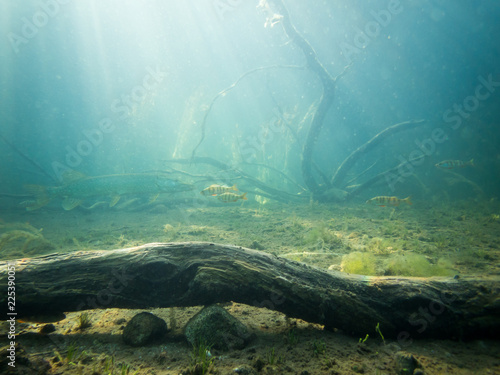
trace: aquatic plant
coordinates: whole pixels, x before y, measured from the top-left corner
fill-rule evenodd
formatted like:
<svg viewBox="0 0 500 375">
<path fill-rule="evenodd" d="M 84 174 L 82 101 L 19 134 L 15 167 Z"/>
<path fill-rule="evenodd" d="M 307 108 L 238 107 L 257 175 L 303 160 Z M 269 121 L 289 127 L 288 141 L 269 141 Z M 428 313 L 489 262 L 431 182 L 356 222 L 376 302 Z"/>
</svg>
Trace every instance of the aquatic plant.
<svg viewBox="0 0 500 375">
<path fill-rule="evenodd" d="M 119 237 L 117 243 L 119 247 L 124 247 L 129 241 L 122 232 Z"/>
<path fill-rule="evenodd" d="M 191 354 L 191 358 L 193 370 L 198 374 L 198 373 L 203 375 L 207 373 L 213 364 L 213 358 L 210 352 L 211 346 L 207 344 L 204 340 L 196 340 L 197 344 L 193 345 L 193 349 Z"/>
<path fill-rule="evenodd" d="M 369 338 L 369 334 L 366 334 L 365 338 L 364 339 L 362 338 L 359 339 L 359 344 L 364 344 L 367 340 Z"/>
<path fill-rule="evenodd" d="M 294 212 L 293 216 L 288 218 L 290 224 L 290 228 L 295 231 L 302 230 L 304 227 L 300 220 Z"/>
<path fill-rule="evenodd" d="M 395 242 L 379 237 L 373 237 L 366 245 L 367 250 L 375 254 L 388 254 L 394 252 L 395 248 L 399 248 L 399 245 L 403 246 L 404 242 L 405 241 L 401 241 L 401 244 L 396 244 Z"/>
<path fill-rule="evenodd" d="M 436 276 L 448 276 L 454 273 L 450 268 L 452 264 L 442 259 L 438 260 L 437 264 L 431 264 L 423 255 L 412 253 L 406 253 L 404 254 L 395 254 L 388 258 L 386 262 L 385 274 L 388 275 L 411 276 L 423 277 Z"/>
<path fill-rule="evenodd" d="M 44 252 L 48 250 L 52 250 L 56 247 L 44 238 L 42 234 L 43 229 L 37 229 L 27 223 L 7 223 L 5 224 L 0 224 L 0 230 L 5 231 L 0 236 L 0 251 L 1 253 L 10 257 L 23 257 L 27 255 Z"/>
<path fill-rule="evenodd" d="M 455 272 L 453 269 L 453 263 L 448 259 L 443 258 L 439 258 L 434 266 L 434 268 L 435 272 L 442 276 L 450 276 L 455 274 Z"/>
<path fill-rule="evenodd" d="M 330 358 L 326 355 L 325 355 L 322 360 L 323 366 L 327 368 L 328 369 L 333 367 L 336 363 L 335 359 L 331 358 Z"/>
<path fill-rule="evenodd" d="M 375 328 L 376 332 L 378 332 L 380 336 L 382 339 L 384 346 L 385 344 L 385 339 L 380 329 L 380 323 L 378 322 Z"/>
<path fill-rule="evenodd" d="M 91 322 L 90 316 L 88 312 L 84 312 L 80 314 L 78 318 L 78 325 L 77 329 L 82 330 L 91 326 L 92 325 Z"/>
<path fill-rule="evenodd" d="M 106 375 L 128 375 L 132 369 L 132 365 L 125 363 L 121 363 L 116 366 L 115 363 L 115 359 L 114 355 L 108 356 L 102 359 L 101 367 L 99 371 L 96 368 L 95 364 L 93 368 L 92 374 L 100 374 L 102 373 Z M 135 375 L 140 371 L 136 370 L 133 374 Z"/>
<path fill-rule="evenodd" d="M 316 357 L 323 355 L 326 353 L 326 344 L 324 340 L 319 340 L 321 341 L 314 340 L 312 344 L 313 355 Z"/>
<path fill-rule="evenodd" d="M 400 234 L 400 229 L 396 223 L 392 221 L 386 220 L 384 220 L 384 221 L 380 227 L 381 231 L 384 235 L 391 236 L 396 236 Z"/>
<path fill-rule="evenodd" d="M 291 329 L 287 332 L 287 336 L 285 338 L 286 343 L 291 346 L 296 346 L 298 343 L 298 338 L 296 329 Z"/>
<path fill-rule="evenodd" d="M 436 241 L 435 240 L 435 244 L 438 249 L 443 250 L 441 249 L 446 249 L 447 245 L 448 245 L 448 241 L 445 239 L 441 239 Z"/>
<path fill-rule="evenodd" d="M 284 359 L 282 356 L 278 355 L 276 351 L 274 345 L 266 354 L 265 358 L 267 363 L 272 366 L 273 365 L 281 363 L 284 363 Z"/>
<path fill-rule="evenodd" d="M 338 236 L 332 231 L 323 223 L 320 224 L 312 228 L 310 232 L 305 235 L 304 240 L 304 244 L 313 246 L 319 250 L 321 250 L 325 248 L 330 249 L 341 246 L 342 242 Z"/>
<path fill-rule="evenodd" d="M 123 375 L 128 375 L 131 369 L 131 366 L 128 364 L 121 364 L 120 369 L 120 374 Z M 137 370 L 136 373 L 138 372 Z"/>
<path fill-rule="evenodd" d="M 358 274 L 365 275 L 377 275 L 376 266 L 376 259 L 374 255 L 370 253 L 362 252 L 353 252 L 344 256 L 341 263 L 341 270 L 342 272 Z"/>
<path fill-rule="evenodd" d="M 177 235 L 179 230 L 172 225 L 170 224 L 165 224 L 163 227 L 163 229 L 164 233 L 168 236 L 169 240 L 170 240 L 174 239 Z"/>
<path fill-rule="evenodd" d="M 365 373 L 366 371 L 366 365 L 364 364 L 359 365 L 355 364 L 357 365 L 352 365 L 351 368 L 355 373 Z"/>
<path fill-rule="evenodd" d="M 488 219 L 488 221 L 492 222 L 496 222 L 500 221 L 500 215 L 496 214 L 491 214 Z"/>
<path fill-rule="evenodd" d="M 386 263 L 386 274 L 389 275 L 412 276 L 430 276 L 430 264 L 424 256 L 412 253 L 402 255 L 402 254 L 395 255 L 389 258 Z"/>
<path fill-rule="evenodd" d="M 75 365 L 82 360 L 87 357 L 87 352 L 84 350 L 79 353 L 78 353 L 76 343 L 72 343 L 67 347 L 66 354 L 64 357 L 56 350 L 55 351 L 56 357 L 58 362 L 64 365 L 64 364 L 71 365 Z"/>
<path fill-rule="evenodd" d="M 76 345 L 73 343 L 68 346 L 66 358 L 68 362 L 70 362 L 74 359 L 76 352 Z"/>
<path fill-rule="evenodd" d="M 115 360 L 114 356 L 110 356 L 112 357 L 106 357 L 105 361 L 104 362 L 104 372 L 108 374 L 114 372 L 114 364 Z"/>
</svg>

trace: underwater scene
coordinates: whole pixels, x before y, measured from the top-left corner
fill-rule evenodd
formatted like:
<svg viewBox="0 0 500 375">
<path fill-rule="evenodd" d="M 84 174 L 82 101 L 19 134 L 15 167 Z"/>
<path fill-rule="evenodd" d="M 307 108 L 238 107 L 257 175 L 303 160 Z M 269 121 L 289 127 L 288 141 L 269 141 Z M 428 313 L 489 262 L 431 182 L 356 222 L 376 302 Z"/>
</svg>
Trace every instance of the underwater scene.
<svg viewBox="0 0 500 375">
<path fill-rule="evenodd" d="M 499 1 L 409 0 L 149 0 L 28 0 L 0 2 L 0 335 L 0 374 L 222 374 L 410 374 L 500 374 L 500 5 Z"/>
</svg>

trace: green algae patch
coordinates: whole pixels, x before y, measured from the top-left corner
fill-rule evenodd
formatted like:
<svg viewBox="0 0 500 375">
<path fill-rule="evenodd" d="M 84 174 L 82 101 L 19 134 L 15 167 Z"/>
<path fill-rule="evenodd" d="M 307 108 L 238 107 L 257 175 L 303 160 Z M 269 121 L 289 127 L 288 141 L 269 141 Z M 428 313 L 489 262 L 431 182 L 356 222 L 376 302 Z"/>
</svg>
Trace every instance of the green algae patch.
<svg viewBox="0 0 500 375">
<path fill-rule="evenodd" d="M 424 277 L 435 276 L 449 276 L 454 274 L 451 262 L 442 258 L 435 264 L 430 263 L 425 256 L 413 253 L 407 253 L 405 254 L 396 254 L 389 257 L 386 262 L 385 273 L 387 275 L 410 276 Z"/>
<path fill-rule="evenodd" d="M 364 275 L 377 275 L 376 264 L 376 258 L 373 254 L 364 252 L 351 252 L 343 257 L 341 264 L 341 271 L 343 272 Z"/>
</svg>

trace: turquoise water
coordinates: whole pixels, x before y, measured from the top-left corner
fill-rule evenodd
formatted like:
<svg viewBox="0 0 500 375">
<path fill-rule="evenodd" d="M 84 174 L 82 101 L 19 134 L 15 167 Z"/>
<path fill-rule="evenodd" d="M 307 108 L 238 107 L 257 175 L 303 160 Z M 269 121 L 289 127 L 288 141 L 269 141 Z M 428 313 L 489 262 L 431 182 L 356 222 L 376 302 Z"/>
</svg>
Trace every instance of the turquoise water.
<svg viewBox="0 0 500 375">
<path fill-rule="evenodd" d="M 324 84 L 316 67 L 308 66 L 302 49 L 288 37 L 278 8 L 246 2 L 208 1 L 200 3 L 151 1 L 146 4 L 119 1 L 79 3 L 74 1 L 50 0 L 2 4 L 0 65 L 2 126 L 1 135 L 18 150 L 2 142 L 1 154 L 2 194 L 22 194 L 24 184 L 61 185 L 64 173 L 71 169 L 90 176 L 178 169 L 208 177 L 190 179 L 199 182 L 199 191 L 212 183 L 233 183 L 236 169 L 278 190 L 276 195 L 313 193 L 313 200 L 329 200 L 321 194 L 333 187 L 352 193 L 354 187 L 398 166 L 375 185 L 348 198 L 357 203 L 379 195 L 405 197 L 409 195 L 420 201 L 449 199 L 451 205 L 458 200 L 496 198 L 498 190 L 498 135 L 497 118 L 499 77 L 496 17 L 500 11 L 496 1 L 460 5 L 445 1 L 425 1 L 408 4 L 396 1 L 351 2 L 347 4 L 304 3 L 296 0 L 286 3 L 291 21 L 316 54 L 317 61 L 335 81 L 332 103 L 328 105 L 314 142 L 307 142 L 314 114 L 318 109 Z M 422 119 L 426 122 L 388 135 L 378 146 L 361 153 L 342 178 L 332 183 L 333 175 L 346 157 L 382 130 L 394 124 Z M 434 166 L 443 160 L 475 161 L 475 168 L 454 168 L 460 178 Z M 166 161 L 190 158 L 194 156 L 210 157 L 226 165 L 207 170 L 207 164 L 192 163 L 181 165 Z M 247 184 L 250 200 L 260 199 L 255 183 Z M 467 179 L 447 187 L 445 193 L 436 191 L 449 179 Z M 303 150 L 309 144 L 311 161 L 302 163 Z M 2 207 L 17 208 L 9 198 L 2 200 Z"/>
<path fill-rule="evenodd" d="M 499 128 L 500 88 L 499 5 L 497 1 L 461 2 L 446 0 L 397 1 L 387 0 L 330 2 L 289 0 L 117 1 L 26 0 L 0 3 L 0 260 L 27 258 L 58 252 L 119 249 L 153 242 L 208 241 L 248 247 L 329 270 L 373 276 L 498 276 L 500 209 L 500 135 Z"/>
</svg>

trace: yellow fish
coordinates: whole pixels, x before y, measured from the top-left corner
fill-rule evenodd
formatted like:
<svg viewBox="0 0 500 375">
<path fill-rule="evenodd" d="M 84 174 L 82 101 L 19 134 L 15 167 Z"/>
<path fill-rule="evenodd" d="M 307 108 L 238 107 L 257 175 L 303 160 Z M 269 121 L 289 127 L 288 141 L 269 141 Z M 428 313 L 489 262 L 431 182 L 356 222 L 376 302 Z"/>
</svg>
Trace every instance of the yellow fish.
<svg viewBox="0 0 500 375">
<path fill-rule="evenodd" d="M 238 190 L 235 184 L 231 187 L 221 185 L 213 184 L 206 188 L 200 192 L 203 195 L 209 195 L 216 196 L 216 195 L 228 192 L 234 191 L 238 191 Z"/>
<path fill-rule="evenodd" d="M 226 192 L 217 196 L 218 199 L 224 202 L 235 202 L 239 200 L 239 199 L 246 200 L 247 200 L 246 195 L 248 193 L 242 193 L 244 194 L 240 195 L 234 193 L 228 192 Z"/>
<path fill-rule="evenodd" d="M 435 164 L 436 167 L 444 169 L 449 169 L 462 168 L 468 166 L 474 166 L 474 159 L 469 160 L 471 161 L 466 161 L 466 162 L 459 160 L 446 160 Z"/>
<path fill-rule="evenodd" d="M 394 196 L 390 197 L 391 196 L 378 196 L 373 198 L 366 201 L 366 203 L 374 203 L 379 206 L 383 207 L 388 206 L 399 206 L 401 202 L 404 202 L 408 204 L 408 205 L 412 205 L 411 198 L 411 196 L 408 196 L 408 197 L 404 199 L 400 199 Z"/>
</svg>

